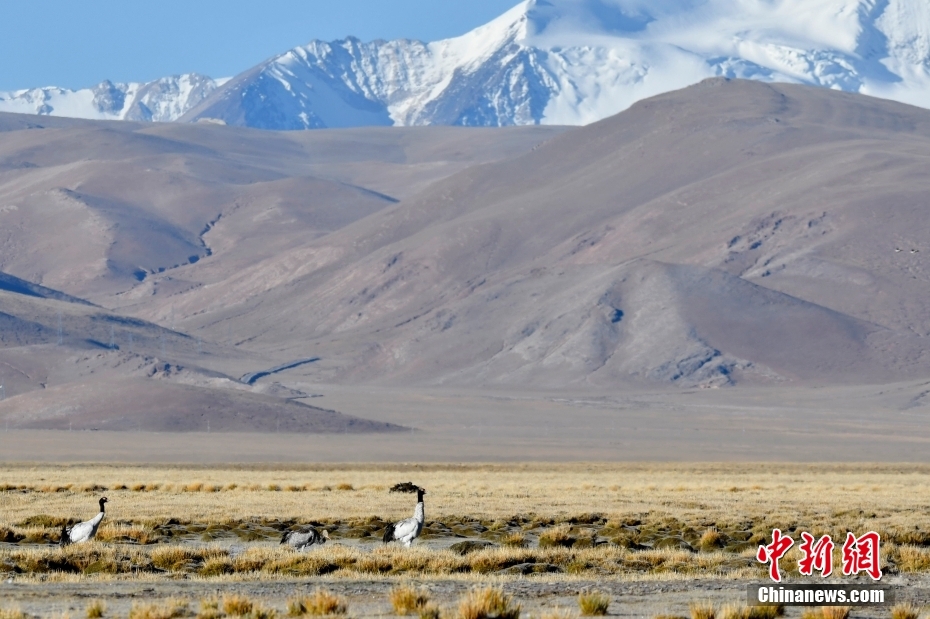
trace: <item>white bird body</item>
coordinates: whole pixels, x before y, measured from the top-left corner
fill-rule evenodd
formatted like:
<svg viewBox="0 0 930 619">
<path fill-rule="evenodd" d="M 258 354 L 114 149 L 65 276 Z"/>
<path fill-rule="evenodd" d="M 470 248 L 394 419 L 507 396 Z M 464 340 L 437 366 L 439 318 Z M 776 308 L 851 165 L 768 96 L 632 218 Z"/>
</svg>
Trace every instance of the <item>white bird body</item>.
<svg viewBox="0 0 930 619">
<path fill-rule="evenodd" d="M 100 512 L 90 520 L 78 523 L 69 527 L 67 526 L 63 527 L 60 541 L 60 545 L 63 546 L 75 543 L 82 543 L 94 538 L 101 523 L 105 515 L 105 503 L 109 501 L 105 496 L 99 500 Z"/>
<path fill-rule="evenodd" d="M 329 540 L 329 535 L 327 530 L 319 531 L 313 526 L 308 526 L 298 530 L 285 532 L 281 539 L 280 544 L 287 544 L 297 550 L 303 550 L 315 544 L 323 544 Z"/>
<path fill-rule="evenodd" d="M 409 547 L 414 540 L 421 534 L 425 519 L 425 511 L 423 497 L 425 490 L 417 488 L 418 500 L 415 508 L 413 517 L 399 521 L 387 527 L 384 534 L 383 541 L 386 543 L 393 541 L 400 541 L 405 547 Z"/>
</svg>

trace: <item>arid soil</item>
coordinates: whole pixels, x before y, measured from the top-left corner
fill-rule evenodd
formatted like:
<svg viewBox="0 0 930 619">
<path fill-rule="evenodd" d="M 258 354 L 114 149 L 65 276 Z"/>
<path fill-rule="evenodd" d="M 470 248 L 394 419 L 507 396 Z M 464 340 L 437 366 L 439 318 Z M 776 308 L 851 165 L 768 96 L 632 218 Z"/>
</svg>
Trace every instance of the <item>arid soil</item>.
<svg viewBox="0 0 930 619">
<path fill-rule="evenodd" d="M 16 430 L 0 421 L 0 458 L 7 461 L 215 463 L 234 462 L 412 462 L 624 461 L 925 462 L 930 449 L 926 380 L 878 386 L 803 388 L 788 387 L 675 390 L 627 390 L 612 392 L 477 391 L 456 389 L 411 390 L 361 386 L 317 385 L 293 376 L 291 386 L 316 396 L 302 400 L 312 405 L 408 430 L 358 435 L 339 418 L 331 422 L 336 432 L 319 435 L 288 431 L 283 414 L 262 419 L 262 433 L 218 432 L 218 414 L 209 433 L 206 418 L 193 414 L 184 420 L 186 428 L 200 426 L 199 431 L 182 433 L 144 431 L 165 417 L 160 411 L 151 421 L 142 416 L 130 417 L 142 431 L 108 432 L 101 423 L 98 431 L 50 431 Z M 169 388 L 137 409 L 156 411 L 162 402 L 184 403 L 169 396 L 177 389 Z M 61 407 L 68 406 L 67 389 L 61 393 Z"/>
<path fill-rule="evenodd" d="M 394 617 L 387 595 L 399 581 L 393 579 L 357 580 L 316 578 L 259 583 L 246 581 L 214 582 L 181 581 L 173 582 L 102 582 L 96 583 L 64 582 L 0 582 L 1 607 L 18 606 L 25 612 L 43 617 L 58 617 L 65 613 L 81 616 L 89 600 L 104 599 L 111 616 L 126 616 L 133 604 L 156 603 L 172 598 L 188 599 L 195 612 L 201 599 L 234 594 L 244 595 L 284 613 L 289 598 L 309 593 L 321 586 L 347 599 L 351 617 Z M 577 597 L 580 591 L 596 590 L 608 593 L 612 598 L 608 616 L 647 619 L 659 614 L 689 616 L 689 605 L 696 602 L 710 602 L 720 606 L 727 604 L 746 604 L 748 582 L 710 579 L 628 582 L 604 579 L 570 579 L 535 576 L 515 579 L 404 580 L 403 584 L 425 586 L 442 608 L 454 608 L 458 598 L 473 587 L 500 586 L 520 604 L 529 618 L 557 608 L 577 610 Z M 930 604 L 930 578 L 923 575 L 889 577 L 882 582 L 894 588 L 897 601 L 911 601 L 919 605 Z M 853 608 L 851 618 L 887 618 L 889 611 L 887 607 Z M 799 618 L 803 609 L 796 607 L 787 609 L 786 617 Z"/>
</svg>

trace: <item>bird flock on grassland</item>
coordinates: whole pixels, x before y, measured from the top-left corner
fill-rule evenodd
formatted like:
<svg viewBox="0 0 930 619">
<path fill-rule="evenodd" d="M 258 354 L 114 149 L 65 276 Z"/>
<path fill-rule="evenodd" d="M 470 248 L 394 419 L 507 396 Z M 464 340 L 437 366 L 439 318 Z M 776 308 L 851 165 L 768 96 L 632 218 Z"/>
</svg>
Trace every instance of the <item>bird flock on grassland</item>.
<svg viewBox="0 0 930 619">
<path fill-rule="evenodd" d="M 403 482 L 392 487 L 389 492 L 414 493 L 418 494 L 413 516 L 388 525 L 383 533 L 383 543 L 398 541 L 407 547 L 421 534 L 425 520 L 424 497 L 426 490 L 409 482 Z M 105 496 L 98 500 L 100 510 L 98 514 L 89 520 L 72 525 L 62 527 L 60 542 L 61 546 L 85 542 L 94 538 L 105 515 L 105 504 L 109 501 Z M 324 544 L 329 538 L 329 533 L 325 529 L 321 531 L 310 524 L 284 533 L 280 542 L 298 550 L 303 550 L 317 544 Z"/>
</svg>

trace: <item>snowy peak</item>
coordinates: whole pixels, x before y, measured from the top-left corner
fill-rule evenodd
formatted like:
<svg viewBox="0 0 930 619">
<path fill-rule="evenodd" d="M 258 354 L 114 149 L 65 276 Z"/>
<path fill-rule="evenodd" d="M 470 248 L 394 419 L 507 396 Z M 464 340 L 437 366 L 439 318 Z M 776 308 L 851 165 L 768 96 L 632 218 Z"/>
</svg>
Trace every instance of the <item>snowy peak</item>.
<svg viewBox="0 0 930 619">
<path fill-rule="evenodd" d="M 73 90 L 51 87 L 0 93 L 0 111 L 106 120 L 126 120 L 152 122 L 167 122 L 174 121 L 205 98 L 222 83 L 202 75 L 193 73 L 164 78 L 147 83 L 115 83 L 105 80 L 92 88 Z"/>
<path fill-rule="evenodd" d="M 459 37 L 430 43 L 405 40 L 364 43 L 354 39 L 312 43 L 290 51 L 254 69 L 230 92 L 221 89 L 183 119 L 213 117 L 232 123 L 274 129 L 295 129 L 381 124 L 410 125 L 441 124 L 496 126 L 518 124 L 586 124 L 621 111 L 641 99 L 717 76 L 810 84 L 891 98 L 930 107 L 930 7 L 920 0 L 561 0 L 525 0 L 496 19 Z"/>
<path fill-rule="evenodd" d="M 930 3 L 921 0 L 525 0 L 492 21 L 458 37 L 427 43 L 409 40 L 363 42 L 353 38 L 330 42 L 314 41 L 271 58 L 224 83 L 192 74 L 144 84 L 103 84 L 80 92 L 49 88 L 0 94 L 0 110 L 134 120 L 217 120 L 235 125 L 283 130 L 370 125 L 464 125 L 587 124 L 622 111 L 639 100 L 717 76 L 813 85 L 878 96 L 930 108 Z"/>
</svg>

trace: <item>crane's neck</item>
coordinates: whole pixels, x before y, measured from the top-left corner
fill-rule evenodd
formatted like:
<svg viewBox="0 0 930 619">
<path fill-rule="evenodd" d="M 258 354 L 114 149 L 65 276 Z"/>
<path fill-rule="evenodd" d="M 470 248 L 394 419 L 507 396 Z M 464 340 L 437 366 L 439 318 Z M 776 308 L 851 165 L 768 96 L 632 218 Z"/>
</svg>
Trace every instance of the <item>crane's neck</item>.
<svg viewBox="0 0 930 619">
<path fill-rule="evenodd" d="M 414 517 L 418 522 L 423 523 L 425 518 L 424 503 L 421 501 L 417 503 L 415 508 Z"/>
<path fill-rule="evenodd" d="M 101 500 L 102 501 L 99 501 L 100 510 L 100 514 L 106 513 L 105 512 L 105 502 Z"/>
</svg>

